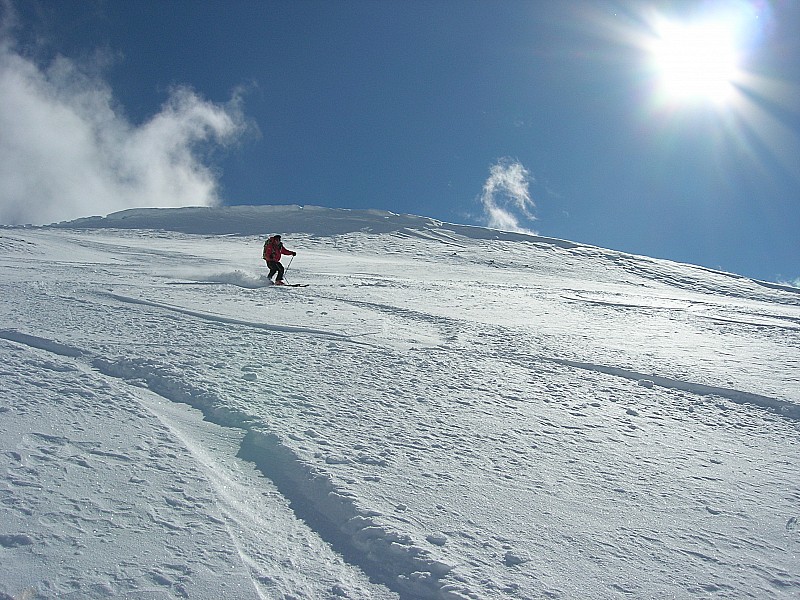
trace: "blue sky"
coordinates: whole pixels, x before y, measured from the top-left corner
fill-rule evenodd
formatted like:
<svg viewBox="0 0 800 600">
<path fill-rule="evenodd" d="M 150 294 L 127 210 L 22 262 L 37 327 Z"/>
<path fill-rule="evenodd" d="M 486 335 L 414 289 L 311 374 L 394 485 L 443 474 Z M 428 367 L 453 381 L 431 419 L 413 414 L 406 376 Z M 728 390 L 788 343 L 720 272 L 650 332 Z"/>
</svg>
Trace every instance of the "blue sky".
<svg viewBox="0 0 800 600">
<path fill-rule="evenodd" d="M 0 158 L 0 222 L 48 222 L 139 205 L 181 205 L 221 201 L 227 204 L 308 204 L 414 213 L 460 223 L 491 224 L 652 256 L 694 263 L 773 281 L 795 281 L 800 273 L 800 1 L 732 0 L 724 2 L 644 2 L 477 0 L 225 0 L 50 0 L 2 1 L 2 92 Z M 727 43 L 713 33 L 724 25 L 735 39 L 735 65 L 722 100 L 706 89 L 686 91 L 667 78 L 667 44 L 672 31 L 697 31 L 708 24 L 696 49 L 688 38 L 680 42 L 692 69 Z"/>
</svg>

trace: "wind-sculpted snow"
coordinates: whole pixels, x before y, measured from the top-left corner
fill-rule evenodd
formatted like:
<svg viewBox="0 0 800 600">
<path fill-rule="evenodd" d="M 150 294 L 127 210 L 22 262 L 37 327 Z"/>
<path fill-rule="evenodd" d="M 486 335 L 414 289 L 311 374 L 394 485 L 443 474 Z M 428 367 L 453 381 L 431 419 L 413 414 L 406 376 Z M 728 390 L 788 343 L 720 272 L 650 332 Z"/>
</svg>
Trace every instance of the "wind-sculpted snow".
<svg viewBox="0 0 800 600">
<path fill-rule="evenodd" d="M 800 420 L 800 404 L 788 402 L 765 396 L 722 387 L 700 384 L 652 375 L 647 375 L 609 366 L 555 359 L 559 363 L 579 368 L 596 371 L 635 380 L 642 386 L 649 387 L 656 385 L 667 388 L 687 391 L 704 396 L 708 395 L 721 397 L 742 404 L 750 404 L 775 410 L 788 417 Z"/>
<path fill-rule="evenodd" d="M 350 561 L 361 566 L 373 579 L 383 582 L 403 595 L 418 598 L 435 598 L 446 592 L 456 590 L 455 586 L 442 584 L 442 578 L 453 570 L 453 566 L 435 557 L 432 551 L 416 544 L 410 535 L 393 531 L 376 518 L 381 515 L 359 507 L 354 497 L 346 490 L 338 488 L 326 474 L 303 462 L 272 433 L 251 429 L 244 440 L 241 455 L 254 462 L 292 502 L 296 513 L 314 527 L 339 551 Z"/>
<path fill-rule="evenodd" d="M 570 242 L 520 233 L 504 232 L 480 227 L 445 223 L 431 218 L 374 210 L 336 209 L 313 206 L 230 206 L 221 208 L 197 207 L 175 209 L 163 208 L 131 209 L 113 213 L 105 217 L 87 217 L 54 225 L 54 227 L 70 229 L 150 229 L 208 235 L 254 235 L 267 236 L 276 233 L 301 233 L 317 236 L 330 236 L 362 232 L 374 234 L 403 233 L 416 238 L 447 243 L 455 233 L 460 237 L 513 241 L 538 240 L 568 248 L 578 246 Z"/>
<path fill-rule="evenodd" d="M 64 356 L 78 357 L 84 353 L 79 349 L 74 347 L 36 336 L 30 335 L 14 330 L 0 330 L 0 338 L 16 342 L 48 351 L 52 353 Z"/>
<path fill-rule="evenodd" d="M 52 598 L 495 598 L 793 598 L 800 589 L 800 465 L 799 381 L 800 301 L 796 293 L 723 273 L 566 242 L 450 226 L 416 217 L 274 207 L 273 211 L 311 224 L 282 228 L 287 246 L 297 251 L 286 277 L 310 288 L 279 288 L 266 283 L 260 257 L 263 237 L 229 210 L 137 211 L 108 218 L 151 228 L 20 228 L 4 232 L 0 315 L 0 596 Z"/>
<path fill-rule="evenodd" d="M 423 228 L 439 222 L 427 218 L 373 210 L 332 209 L 312 206 L 232 206 L 221 208 L 198 207 L 179 209 L 131 209 L 111 214 L 105 217 L 90 217 L 57 224 L 58 227 L 74 229 L 112 228 L 127 229 L 158 229 L 186 233 L 212 235 L 269 235 L 282 232 L 303 233 L 326 236 L 365 231 L 377 234 L 395 232 L 407 227 Z"/>
</svg>

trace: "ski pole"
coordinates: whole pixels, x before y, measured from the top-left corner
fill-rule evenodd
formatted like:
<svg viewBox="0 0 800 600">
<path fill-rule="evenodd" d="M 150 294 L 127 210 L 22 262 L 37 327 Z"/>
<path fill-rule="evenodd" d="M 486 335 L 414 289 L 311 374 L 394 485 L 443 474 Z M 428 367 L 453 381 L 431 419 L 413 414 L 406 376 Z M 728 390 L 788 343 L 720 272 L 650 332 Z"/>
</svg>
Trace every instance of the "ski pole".
<svg viewBox="0 0 800 600">
<path fill-rule="evenodd" d="M 294 255 L 292 255 L 290 259 L 288 264 L 287 265 L 284 270 L 284 274 L 288 270 L 291 264 L 294 257 Z"/>
</svg>

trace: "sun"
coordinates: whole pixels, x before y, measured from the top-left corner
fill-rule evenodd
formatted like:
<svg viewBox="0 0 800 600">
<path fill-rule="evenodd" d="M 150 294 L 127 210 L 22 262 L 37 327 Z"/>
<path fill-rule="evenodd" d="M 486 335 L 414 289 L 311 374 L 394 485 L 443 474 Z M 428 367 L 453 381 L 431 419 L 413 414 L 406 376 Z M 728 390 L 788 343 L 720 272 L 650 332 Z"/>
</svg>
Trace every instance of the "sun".
<svg viewBox="0 0 800 600">
<path fill-rule="evenodd" d="M 715 22 L 681 23 L 665 21 L 659 24 L 650 48 L 652 63 L 660 87 L 666 98 L 672 101 L 707 101 L 715 103 L 724 103 L 732 97 L 740 70 L 740 55 L 734 28 L 724 21 Z"/>
</svg>

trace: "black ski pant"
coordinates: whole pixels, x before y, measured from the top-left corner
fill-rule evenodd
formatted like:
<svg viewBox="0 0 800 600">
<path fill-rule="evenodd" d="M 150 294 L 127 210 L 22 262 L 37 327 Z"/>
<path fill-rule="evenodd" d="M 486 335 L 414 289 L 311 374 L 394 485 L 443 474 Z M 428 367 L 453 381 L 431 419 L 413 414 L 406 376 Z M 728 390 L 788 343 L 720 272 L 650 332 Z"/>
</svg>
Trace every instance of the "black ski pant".
<svg viewBox="0 0 800 600">
<path fill-rule="evenodd" d="M 270 279 L 277 273 L 276 281 L 282 281 L 284 276 L 284 266 L 280 262 L 276 261 L 267 261 L 267 265 L 269 269 L 269 273 L 268 276 Z"/>
</svg>

